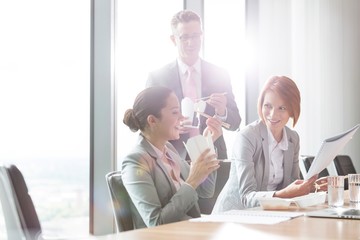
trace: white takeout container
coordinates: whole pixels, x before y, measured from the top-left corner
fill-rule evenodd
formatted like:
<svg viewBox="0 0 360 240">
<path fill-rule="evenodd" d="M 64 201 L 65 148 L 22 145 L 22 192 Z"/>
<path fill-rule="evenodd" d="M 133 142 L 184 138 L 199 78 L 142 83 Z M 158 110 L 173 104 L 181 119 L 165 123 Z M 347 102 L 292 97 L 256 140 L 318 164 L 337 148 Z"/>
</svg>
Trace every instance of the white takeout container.
<svg viewBox="0 0 360 240">
<path fill-rule="evenodd" d="M 299 208 L 305 208 L 307 207 L 325 203 L 326 197 L 326 192 L 318 192 L 316 193 L 311 193 L 307 195 L 293 198 L 279 198 L 275 197 L 271 198 L 267 197 L 263 198 L 258 198 L 259 203 L 260 201 L 260 206 L 265 210 L 272 210 L 276 209 L 278 210 L 287 209 L 291 206 L 294 205 L 298 207 Z"/>
</svg>

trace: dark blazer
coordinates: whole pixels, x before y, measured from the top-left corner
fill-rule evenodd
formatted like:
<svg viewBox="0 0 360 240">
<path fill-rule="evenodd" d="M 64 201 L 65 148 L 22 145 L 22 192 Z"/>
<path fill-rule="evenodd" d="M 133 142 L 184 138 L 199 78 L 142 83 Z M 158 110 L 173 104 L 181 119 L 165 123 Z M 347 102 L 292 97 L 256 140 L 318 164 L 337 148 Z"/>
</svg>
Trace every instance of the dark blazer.
<svg viewBox="0 0 360 240">
<path fill-rule="evenodd" d="M 266 126 L 262 121 L 258 120 L 245 127 L 241 132 L 237 133 L 234 143 L 230 174 L 227 182 L 218 197 L 212 213 L 219 213 L 235 209 L 239 209 L 255 207 L 259 206 L 258 197 L 272 197 L 275 191 L 267 191 L 267 187 L 269 180 L 270 163 L 268 147 L 268 131 Z M 285 130 L 288 138 L 288 150 L 284 151 L 284 177 L 283 182 L 279 184 L 278 189 L 283 189 L 297 179 L 299 179 L 299 152 L 300 146 L 298 133 L 285 126 Z"/>
<path fill-rule="evenodd" d="M 200 211 L 198 203 L 199 197 L 204 198 L 210 198 L 214 195 L 217 171 L 212 172 L 205 181 L 195 190 L 189 184 L 184 184 L 177 190 L 162 160 L 158 158 L 157 154 L 144 137 L 140 134 L 137 145 L 122 161 L 122 180 L 131 200 L 131 210 L 135 228 L 139 228 L 148 227 L 200 217 Z M 169 143 L 167 145 L 168 152 L 172 159 L 178 163 L 180 167 L 180 176 L 184 181 L 188 178 L 190 167 L 187 162 L 180 158 L 174 147 Z"/>
<path fill-rule="evenodd" d="M 241 121 L 241 118 L 235 100 L 232 88 L 229 74 L 224 70 L 208 62 L 201 60 L 201 77 L 202 75 L 201 84 L 202 87 L 201 92 L 201 97 L 205 97 L 215 93 L 227 92 L 227 118 L 225 122 L 230 124 L 229 130 L 234 131 L 238 129 Z M 157 70 L 150 73 L 145 87 L 156 86 L 163 86 L 172 89 L 178 97 L 180 103 L 184 96 L 183 95 L 181 82 L 178 67 L 177 60 Z M 216 140 L 214 144 L 217 150 L 218 159 L 227 159 L 227 150 L 223 135 Z M 186 142 L 189 137 L 189 134 L 182 134 L 180 139 L 170 142 L 175 146 L 181 157 L 186 158 L 186 150 L 182 142 Z M 206 127 L 206 118 L 202 116 L 200 118 L 200 133 L 202 133 Z M 212 117 L 215 113 L 214 108 L 209 105 L 207 105 L 205 112 Z"/>
</svg>

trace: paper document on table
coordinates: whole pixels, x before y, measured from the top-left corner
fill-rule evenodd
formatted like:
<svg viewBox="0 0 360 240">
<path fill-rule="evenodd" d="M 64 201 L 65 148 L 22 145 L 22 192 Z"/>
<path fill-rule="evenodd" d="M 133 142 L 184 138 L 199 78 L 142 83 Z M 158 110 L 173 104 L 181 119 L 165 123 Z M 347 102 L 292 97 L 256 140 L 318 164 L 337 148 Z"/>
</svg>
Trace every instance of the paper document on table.
<svg viewBox="0 0 360 240">
<path fill-rule="evenodd" d="M 241 210 L 230 210 L 232 211 L 225 212 L 221 214 L 206 215 L 200 218 L 190 219 L 190 221 L 197 222 L 228 222 L 237 223 L 258 224 L 274 224 L 289 220 L 301 216 L 305 214 L 300 212 L 279 211 L 275 211 Z"/>
<path fill-rule="evenodd" d="M 324 140 L 322 144 L 318 153 L 314 159 L 311 165 L 309 170 L 306 175 L 304 179 L 306 180 L 319 173 L 329 165 L 333 160 L 336 156 L 344 147 L 358 129 L 360 125 L 358 123 L 357 125 L 345 132 L 330 138 Z"/>
</svg>

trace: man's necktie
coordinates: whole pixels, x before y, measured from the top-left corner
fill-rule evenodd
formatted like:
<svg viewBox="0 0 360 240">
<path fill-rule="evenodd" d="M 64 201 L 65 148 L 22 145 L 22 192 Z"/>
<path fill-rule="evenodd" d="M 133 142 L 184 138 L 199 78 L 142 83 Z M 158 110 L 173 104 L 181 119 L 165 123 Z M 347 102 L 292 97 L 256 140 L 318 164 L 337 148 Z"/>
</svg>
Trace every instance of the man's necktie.
<svg viewBox="0 0 360 240">
<path fill-rule="evenodd" d="M 189 98 L 194 102 L 196 101 L 197 97 L 197 91 L 196 82 L 194 77 L 195 71 L 194 67 L 190 66 L 187 70 L 187 76 L 185 81 L 184 92 L 184 97 L 188 97 Z M 189 135 L 191 137 L 198 135 L 199 135 L 199 129 L 197 128 L 195 128 L 190 130 Z M 194 123 L 198 123 L 199 119 L 197 118 L 197 114 L 194 113 Z"/>
<path fill-rule="evenodd" d="M 184 92 L 184 96 L 187 97 L 189 97 L 194 102 L 197 97 L 197 92 L 196 83 L 194 78 L 195 70 L 193 67 L 189 67 L 187 70 L 187 76 L 185 81 Z"/>
</svg>

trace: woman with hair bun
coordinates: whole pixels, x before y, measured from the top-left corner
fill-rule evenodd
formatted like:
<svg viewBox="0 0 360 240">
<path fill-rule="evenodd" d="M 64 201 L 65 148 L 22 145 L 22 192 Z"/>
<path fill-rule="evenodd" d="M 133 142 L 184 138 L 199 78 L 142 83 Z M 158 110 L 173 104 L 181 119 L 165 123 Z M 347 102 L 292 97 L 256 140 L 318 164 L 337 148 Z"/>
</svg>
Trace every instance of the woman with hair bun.
<svg viewBox="0 0 360 240">
<path fill-rule="evenodd" d="M 216 171 L 220 166 L 215 154 L 210 154 L 210 149 L 205 150 L 196 161 L 189 164 L 181 158 L 175 149 L 168 141 L 179 138 L 181 121 L 185 119 L 181 113 L 178 99 L 172 90 L 164 87 L 149 87 L 140 92 L 136 98 L 133 107 L 125 112 L 123 122 L 134 132 L 140 131 L 138 142 L 132 151 L 123 159 L 121 168 L 123 183 L 129 194 L 131 201 L 131 210 L 135 228 L 149 227 L 188 219 L 201 216 L 198 204 L 198 197 L 209 198 L 214 194 L 216 176 Z M 214 141 L 222 134 L 221 121 L 216 118 L 208 118 L 207 131 L 211 133 Z"/>
</svg>

